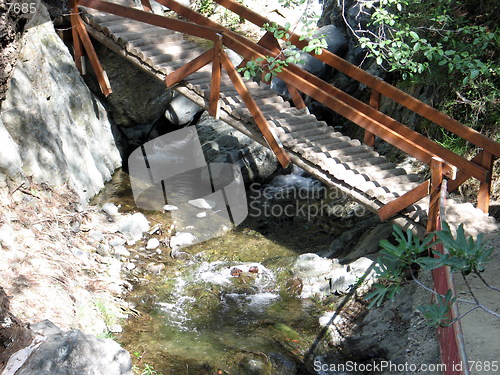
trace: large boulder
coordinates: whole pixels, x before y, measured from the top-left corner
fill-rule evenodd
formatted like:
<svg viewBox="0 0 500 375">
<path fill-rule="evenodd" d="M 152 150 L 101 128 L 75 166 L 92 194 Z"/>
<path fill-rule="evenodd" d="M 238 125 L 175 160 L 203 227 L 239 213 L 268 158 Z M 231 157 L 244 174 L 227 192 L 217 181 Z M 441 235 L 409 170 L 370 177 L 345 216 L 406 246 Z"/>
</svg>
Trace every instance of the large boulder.
<svg viewBox="0 0 500 375">
<path fill-rule="evenodd" d="M 23 36 L 23 45 L 2 109 L 0 125 L 0 175 L 12 177 L 21 173 L 34 178 L 35 182 L 47 182 L 54 185 L 61 185 L 67 182 L 78 192 L 83 201 L 97 193 L 111 177 L 111 173 L 121 164 L 121 159 L 113 138 L 109 119 L 102 104 L 88 89 L 74 65 L 69 51 L 56 34 L 47 12 L 42 4 L 38 4 L 39 10 L 32 22 L 33 26 Z"/>
<path fill-rule="evenodd" d="M 167 90 L 164 82 L 149 75 L 120 56 L 98 43 L 94 43 L 96 51 L 99 57 L 100 61 L 108 76 L 113 92 L 105 100 L 112 118 L 119 127 L 133 127 L 139 125 L 148 125 L 155 122 L 161 118 L 172 96 L 171 90 Z M 86 79 L 87 83 L 95 93 L 99 93 L 100 90 L 92 70 Z"/>
<path fill-rule="evenodd" d="M 92 335 L 86 334 L 78 330 L 72 330 L 64 332 L 47 320 L 32 326 L 32 330 L 37 333 L 35 340 L 40 343 L 38 347 L 32 346 L 28 357 L 18 352 L 8 364 L 6 369 L 12 368 L 21 362 L 21 366 L 14 374 L 19 375 L 132 375 L 132 365 L 129 353 L 113 340 L 109 339 L 99 339 Z"/>
<path fill-rule="evenodd" d="M 230 126 L 205 114 L 196 126 L 204 154 L 207 163 L 235 163 L 240 165 L 245 183 L 256 181 L 264 181 L 270 179 L 274 174 L 278 172 L 281 168 L 273 152 Z"/>
</svg>

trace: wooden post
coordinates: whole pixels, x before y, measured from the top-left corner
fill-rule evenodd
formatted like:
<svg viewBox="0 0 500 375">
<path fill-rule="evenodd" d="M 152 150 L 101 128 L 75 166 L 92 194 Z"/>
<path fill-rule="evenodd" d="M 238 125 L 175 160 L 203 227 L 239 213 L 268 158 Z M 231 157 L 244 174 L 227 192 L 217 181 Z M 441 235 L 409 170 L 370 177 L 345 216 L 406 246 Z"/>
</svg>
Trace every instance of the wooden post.
<svg viewBox="0 0 500 375">
<path fill-rule="evenodd" d="M 437 157 L 433 157 L 430 164 L 431 172 L 431 178 L 430 197 L 428 215 L 427 230 L 427 234 L 435 231 L 439 228 L 440 196 L 441 185 L 443 180 L 443 165 L 444 161 Z"/>
<path fill-rule="evenodd" d="M 483 150 L 480 165 L 489 171 L 489 175 L 487 177 L 485 181 L 480 181 L 480 185 L 478 194 L 478 198 L 477 207 L 481 209 L 483 212 L 488 213 L 489 209 L 491 187 L 493 168 L 494 159 L 493 155 L 485 150 Z"/>
<path fill-rule="evenodd" d="M 270 147 L 276 156 L 283 168 L 286 168 L 291 162 L 290 158 L 283 147 L 282 143 L 268 123 L 264 115 L 253 98 L 251 96 L 243 81 L 243 78 L 239 75 L 231 61 L 224 51 L 220 51 L 220 55 L 222 64 L 230 78 L 235 88 L 249 110 L 257 126 Z"/>
<path fill-rule="evenodd" d="M 219 39 L 214 42 L 213 55 L 212 68 L 209 107 L 209 115 L 217 119 L 219 118 L 220 105 L 219 104 L 220 94 L 221 72 L 221 65 L 220 56 L 222 49 L 222 34 L 217 34 Z"/>
<path fill-rule="evenodd" d="M 380 92 L 377 91 L 373 89 L 372 88 L 370 97 L 369 104 L 373 109 L 379 110 L 380 106 L 380 102 L 381 96 Z M 375 134 L 374 134 L 367 130 L 365 130 L 364 138 L 363 142 L 368 146 L 373 147 L 375 142 Z"/>
<path fill-rule="evenodd" d="M 149 0 L 141 0 L 141 3 L 144 11 L 148 12 L 152 12 L 152 7 Z"/>
<path fill-rule="evenodd" d="M 83 55 L 83 48 L 82 43 L 77 30 L 76 23 L 76 17 L 78 17 L 78 0 L 75 0 L 73 4 L 72 11 L 70 15 L 72 36 L 74 49 L 74 57 L 75 65 L 82 75 L 85 75 L 86 71 L 85 70 L 85 63 Z"/>
</svg>

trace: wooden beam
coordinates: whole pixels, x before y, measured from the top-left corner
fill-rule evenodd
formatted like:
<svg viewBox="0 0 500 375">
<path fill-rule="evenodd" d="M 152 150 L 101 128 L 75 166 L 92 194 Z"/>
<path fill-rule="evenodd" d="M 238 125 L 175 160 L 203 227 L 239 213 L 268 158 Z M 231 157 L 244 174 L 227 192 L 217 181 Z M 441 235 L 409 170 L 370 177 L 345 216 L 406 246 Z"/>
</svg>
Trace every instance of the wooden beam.
<svg viewBox="0 0 500 375">
<path fill-rule="evenodd" d="M 141 3 L 144 11 L 148 12 L 152 12 L 152 7 L 149 0 L 141 0 Z"/>
<path fill-rule="evenodd" d="M 272 150 L 277 157 L 280 163 L 284 168 L 288 167 L 291 162 L 279 139 L 269 125 L 264 115 L 250 94 L 243 81 L 243 78 L 239 75 L 231 61 L 225 52 L 221 50 L 220 55 L 222 64 L 239 94 L 249 110 L 256 124 Z"/>
<path fill-rule="evenodd" d="M 500 158 L 500 143 L 496 142 L 473 129 L 457 121 L 397 88 L 385 82 L 378 77 L 374 76 L 323 48 L 321 55 L 317 55 L 311 51 L 309 54 L 352 78 L 377 91 L 418 114 L 493 154 L 493 155 Z M 253 23 L 261 27 L 266 23 L 272 23 L 268 19 L 257 13 L 232 0 L 214 0 L 214 1 Z M 309 41 L 308 39 L 301 40 L 301 36 L 295 33 L 291 33 L 290 41 L 299 48 L 303 48 L 308 45 Z M 161 2 L 166 0 L 157 0 Z"/>
<path fill-rule="evenodd" d="M 148 24 L 164 28 L 199 37 L 205 39 L 215 41 L 217 38 L 216 34 L 219 30 L 208 27 L 198 25 L 173 18 L 168 18 L 163 16 L 157 15 L 121 5 L 101 0 L 79 0 L 80 5 L 98 10 L 104 12 L 114 14 L 122 17 L 131 19 Z"/>
<path fill-rule="evenodd" d="M 166 86 L 170 88 L 181 81 L 186 77 L 202 68 L 213 60 L 213 50 L 208 50 L 196 58 L 166 76 L 165 80 Z"/>
<path fill-rule="evenodd" d="M 103 68 L 93 47 L 92 43 L 82 20 L 79 15 L 75 15 L 74 19 L 73 19 L 75 23 L 74 26 L 76 29 L 84 47 L 95 73 L 103 95 L 107 97 L 112 92 L 108 78 L 106 73 Z"/>
<path fill-rule="evenodd" d="M 370 107 L 371 107 L 379 111 L 380 106 L 381 94 L 375 90 L 372 89 L 371 92 L 369 102 Z M 368 145 L 366 146 L 374 147 L 375 139 L 375 134 L 372 133 L 366 130 L 365 129 L 364 140 L 364 144 Z"/>
<path fill-rule="evenodd" d="M 440 223 L 439 222 L 441 186 L 443 179 L 443 160 L 437 157 L 433 157 L 430 165 L 431 169 L 430 192 L 429 206 L 427 228 L 427 233 L 431 233 L 435 231 L 439 228 Z"/>
<path fill-rule="evenodd" d="M 211 84 L 210 91 L 209 110 L 209 114 L 213 117 L 217 119 L 219 118 L 220 106 L 219 100 L 220 100 L 221 69 L 220 54 L 222 50 L 222 35 L 219 34 L 219 38 L 214 44 L 213 52 L 212 71 Z"/>
<path fill-rule="evenodd" d="M 386 204 L 377 211 L 381 221 L 385 221 L 397 214 L 411 205 L 426 197 L 429 193 L 430 189 L 430 181 L 426 180 L 421 184 L 416 187 L 410 191 Z"/>
<path fill-rule="evenodd" d="M 73 42 L 74 52 L 74 57 L 75 65 L 82 75 L 86 74 L 85 70 L 83 54 L 83 46 L 76 27 L 77 22 L 76 18 L 78 17 L 78 8 L 76 2 L 70 15 L 70 18 L 72 27 L 71 29 Z"/>
<path fill-rule="evenodd" d="M 483 168 L 488 169 L 490 173 L 486 181 L 480 181 L 480 185 L 478 194 L 478 198 L 477 207 L 481 209 L 483 212 L 488 213 L 489 209 L 490 197 L 492 177 L 494 160 L 495 159 L 492 154 L 483 150 L 483 152 L 481 160 L 481 164 Z"/>
</svg>

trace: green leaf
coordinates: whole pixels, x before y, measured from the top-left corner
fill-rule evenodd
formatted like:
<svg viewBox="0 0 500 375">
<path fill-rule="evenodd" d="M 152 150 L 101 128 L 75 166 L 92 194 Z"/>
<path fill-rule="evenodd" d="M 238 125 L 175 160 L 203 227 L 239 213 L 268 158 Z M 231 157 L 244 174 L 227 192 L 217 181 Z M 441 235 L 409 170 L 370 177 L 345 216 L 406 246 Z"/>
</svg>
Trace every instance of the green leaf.
<svg viewBox="0 0 500 375">
<path fill-rule="evenodd" d="M 376 60 L 376 62 L 378 65 L 382 65 L 383 61 L 382 57 L 380 56 L 378 56 Z"/>
</svg>

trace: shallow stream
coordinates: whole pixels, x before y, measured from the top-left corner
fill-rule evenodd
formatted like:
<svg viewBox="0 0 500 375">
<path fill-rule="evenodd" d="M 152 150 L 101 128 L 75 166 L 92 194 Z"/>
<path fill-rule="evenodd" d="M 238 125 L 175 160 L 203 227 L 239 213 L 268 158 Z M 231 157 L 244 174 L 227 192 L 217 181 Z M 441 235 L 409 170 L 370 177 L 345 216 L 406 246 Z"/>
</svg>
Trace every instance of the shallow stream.
<svg viewBox="0 0 500 375">
<path fill-rule="evenodd" d="M 301 280 L 293 276 L 292 268 L 300 254 L 317 252 L 327 249 L 335 231 L 323 224 L 322 219 L 284 214 L 277 216 L 267 214 L 261 209 L 258 216 L 250 210 L 248 218 L 240 225 L 228 231 L 222 236 L 182 249 L 181 255 L 174 259 L 164 241 L 172 227 L 172 219 L 169 212 L 143 211 L 152 227 L 161 223 L 161 229 L 150 236 L 160 240 L 161 245 L 158 249 L 146 250 L 143 241 L 130 253 L 134 266 L 127 278 L 134 287 L 127 297 L 134 305 L 139 314 L 123 323 L 123 332 L 115 338 L 136 357 L 135 362 L 140 369 L 150 365 L 157 371 L 165 374 L 306 374 L 311 367 L 309 353 L 320 333 L 319 317 L 323 314 L 324 304 L 312 298 L 301 298 L 302 287 Z M 263 202 L 285 205 L 297 200 L 283 199 L 283 189 L 313 189 L 320 186 L 318 182 L 296 173 L 287 177 L 281 176 L 269 185 L 258 186 L 261 192 L 265 189 L 270 193 L 253 206 L 262 207 Z M 127 174 L 119 171 L 105 190 L 93 203 L 100 205 L 106 202 L 120 203 L 122 212 L 136 211 Z M 309 205 L 320 202 L 315 195 L 312 201 L 307 195 L 302 201 Z M 347 218 L 337 217 L 339 225 Z M 268 198 L 281 194 L 280 199 Z"/>
</svg>

